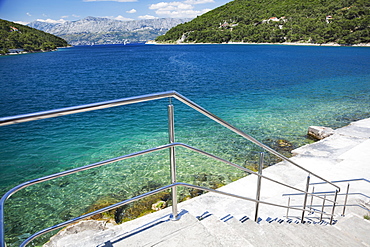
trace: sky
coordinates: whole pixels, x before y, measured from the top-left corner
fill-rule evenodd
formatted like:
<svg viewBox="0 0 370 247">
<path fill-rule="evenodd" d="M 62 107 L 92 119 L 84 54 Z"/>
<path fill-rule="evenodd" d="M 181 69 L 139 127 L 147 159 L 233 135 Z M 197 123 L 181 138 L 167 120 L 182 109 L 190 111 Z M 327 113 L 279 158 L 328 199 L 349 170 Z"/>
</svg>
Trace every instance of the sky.
<svg viewBox="0 0 370 247">
<path fill-rule="evenodd" d="M 232 0 L 140 0 L 0 0 L 0 19 L 2 19 L 23 24 L 38 20 L 53 23 L 61 23 L 67 21 L 72 21 L 82 19 L 88 16 L 99 17 L 104 17 L 123 21 L 147 19 L 160 18 L 194 18 L 208 11 L 225 4 Z"/>
</svg>

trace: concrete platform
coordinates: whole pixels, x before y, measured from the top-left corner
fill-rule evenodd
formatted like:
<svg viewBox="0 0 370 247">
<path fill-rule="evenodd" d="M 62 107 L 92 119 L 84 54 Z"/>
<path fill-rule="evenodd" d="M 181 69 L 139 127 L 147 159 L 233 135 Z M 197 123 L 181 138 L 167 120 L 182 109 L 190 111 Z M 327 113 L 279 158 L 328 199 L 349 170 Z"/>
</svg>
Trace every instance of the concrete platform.
<svg viewBox="0 0 370 247">
<path fill-rule="evenodd" d="M 227 197 L 213 193 L 208 193 L 179 204 L 181 219 L 177 221 L 170 221 L 171 208 L 167 208 L 160 211 L 120 225 L 114 225 L 96 221 L 84 222 L 68 227 L 52 238 L 45 246 L 178 246 L 334 246 L 370 246 L 370 222 L 362 217 L 369 212 L 360 207 L 354 206 L 347 207 L 345 217 L 341 216 L 344 207 L 338 206 L 336 210 L 336 222 L 334 226 L 327 225 L 328 219 L 323 223 L 318 221 L 319 215 L 306 215 L 307 224 L 294 224 L 302 212 L 290 210 L 288 219 L 286 209 L 272 206 L 260 205 L 259 216 L 262 220 L 259 225 L 252 221 L 255 215 L 255 203 Z M 370 119 L 365 119 L 353 123 L 347 126 L 336 130 L 332 136 L 312 144 L 304 146 L 294 150 L 292 160 L 309 170 L 331 181 L 338 180 L 364 178 L 370 180 Z M 300 170 L 287 162 L 282 162 L 262 170 L 264 175 L 304 190 L 308 173 Z M 296 192 L 266 180 L 262 180 L 261 200 L 279 204 L 287 205 L 288 198 L 282 194 Z M 251 175 L 223 187 L 218 190 L 253 198 L 256 194 L 256 176 Z M 360 192 L 370 197 L 370 183 L 362 180 L 350 183 L 350 192 Z M 360 204 L 369 207 L 370 199 L 362 195 L 350 195 L 348 203 L 352 205 Z M 315 191 L 334 191 L 333 186 L 325 185 L 315 185 Z M 290 200 L 291 205 L 302 205 L 303 200 L 302 196 L 292 196 Z M 344 193 L 348 183 L 338 183 Z M 314 199 L 312 205 L 322 205 L 322 200 Z M 345 196 L 339 196 L 339 204 L 343 203 Z M 320 182 L 311 174 L 311 182 Z M 325 208 L 325 212 L 331 212 L 330 204 Z M 265 219 L 275 219 L 271 224 Z"/>
</svg>

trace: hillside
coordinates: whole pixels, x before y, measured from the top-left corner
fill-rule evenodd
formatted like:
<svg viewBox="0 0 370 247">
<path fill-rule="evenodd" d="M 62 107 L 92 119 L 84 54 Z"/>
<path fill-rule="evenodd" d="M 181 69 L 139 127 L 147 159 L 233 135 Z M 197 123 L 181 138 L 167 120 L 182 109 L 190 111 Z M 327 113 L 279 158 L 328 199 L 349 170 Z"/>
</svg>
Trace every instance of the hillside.
<svg viewBox="0 0 370 247">
<path fill-rule="evenodd" d="M 190 19 L 180 19 L 168 18 L 132 21 L 122 21 L 105 18 L 87 17 L 80 20 L 53 24 L 37 21 L 29 23 L 28 26 L 56 35 L 66 40 L 73 45 L 85 45 L 108 44 L 120 44 L 126 42 L 136 43 L 137 42 L 144 42 L 148 40 L 154 40 L 157 36 L 165 34 L 169 29 L 177 25 L 192 20 Z"/>
<path fill-rule="evenodd" d="M 0 53 L 4 54 L 8 53 L 9 49 L 23 49 L 26 51 L 44 51 L 56 49 L 58 47 L 64 47 L 68 45 L 66 41 L 58 37 L 30 27 L 15 23 L 0 19 Z"/>
<path fill-rule="evenodd" d="M 157 38 L 156 41 L 170 43 L 216 43 L 239 42 L 267 43 L 300 42 L 321 44 L 326 43 L 352 44 L 365 43 L 370 43 L 370 1 L 365 0 L 255 0 L 235 0 L 204 14 L 187 23 L 179 25 L 171 29 L 164 35 Z"/>
</svg>

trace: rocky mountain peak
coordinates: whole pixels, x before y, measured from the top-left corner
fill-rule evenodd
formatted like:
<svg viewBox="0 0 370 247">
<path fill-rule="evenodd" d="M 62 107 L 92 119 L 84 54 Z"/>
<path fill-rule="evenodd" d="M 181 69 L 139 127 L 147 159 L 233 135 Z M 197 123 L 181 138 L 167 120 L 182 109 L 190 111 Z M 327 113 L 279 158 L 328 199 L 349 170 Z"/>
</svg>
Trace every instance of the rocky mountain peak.
<svg viewBox="0 0 370 247">
<path fill-rule="evenodd" d="M 50 23 L 35 21 L 28 24 L 28 26 L 56 35 L 66 40 L 73 45 L 110 44 L 115 44 L 131 42 L 143 42 L 149 40 L 155 39 L 157 36 L 162 35 L 171 28 L 179 24 L 192 20 L 187 18 L 182 19 L 166 18 L 131 21 L 122 21 L 104 18 L 89 16 L 76 21 L 69 21 L 62 23 Z"/>
</svg>

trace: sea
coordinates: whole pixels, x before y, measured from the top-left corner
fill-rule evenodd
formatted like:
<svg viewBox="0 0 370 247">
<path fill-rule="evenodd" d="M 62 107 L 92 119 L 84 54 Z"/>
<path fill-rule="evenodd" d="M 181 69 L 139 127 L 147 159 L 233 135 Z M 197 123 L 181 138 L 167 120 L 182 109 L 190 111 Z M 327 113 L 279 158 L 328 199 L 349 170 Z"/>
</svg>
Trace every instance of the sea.
<svg viewBox="0 0 370 247">
<path fill-rule="evenodd" d="M 123 45 L 83 46 L 58 49 L 54 52 L 24 54 L 0 57 L 0 117 L 4 117 L 168 91 L 176 91 L 252 137 L 288 156 L 290 150 L 314 142 L 307 134 L 308 127 L 314 125 L 338 128 L 357 120 L 370 117 L 370 47 L 289 46 L 283 45 L 154 45 Z M 169 142 L 167 112 L 168 105 L 173 103 L 175 114 L 175 140 L 203 150 L 239 165 L 255 170 L 262 149 L 176 100 L 161 99 L 152 101 L 0 127 L 0 196 L 18 184 L 40 177 L 166 144 Z M 91 205 L 100 201 L 120 201 L 170 183 L 169 151 L 163 150 L 28 187 L 14 194 L 5 204 L 5 232 L 8 246 L 16 246 L 27 237 L 42 229 L 86 213 Z M 178 147 L 176 151 L 177 159 L 177 180 L 204 186 L 219 187 L 248 174 L 197 153 Z M 266 154 L 265 166 L 273 165 L 279 160 Z M 181 189 L 178 197 L 185 198 L 191 194 L 191 190 Z M 42 237 L 33 245 L 39 245 L 48 238 Z"/>
</svg>

